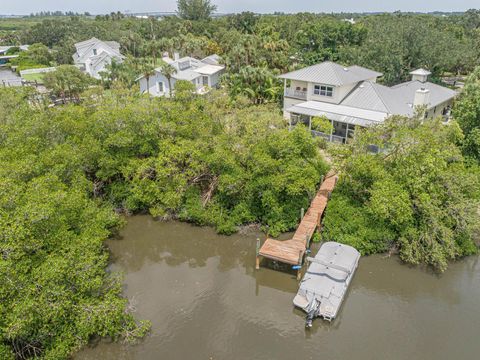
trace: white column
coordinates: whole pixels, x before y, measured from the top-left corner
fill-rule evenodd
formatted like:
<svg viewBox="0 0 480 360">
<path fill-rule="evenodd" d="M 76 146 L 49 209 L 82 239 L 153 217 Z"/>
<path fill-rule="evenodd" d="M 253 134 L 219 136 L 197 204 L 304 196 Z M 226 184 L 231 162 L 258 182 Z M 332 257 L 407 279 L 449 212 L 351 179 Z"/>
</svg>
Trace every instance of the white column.
<svg viewBox="0 0 480 360">
<path fill-rule="evenodd" d="M 347 143 L 348 135 L 349 128 L 349 124 L 347 123 L 346 129 L 345 142 L 346 143 Z"/>
<path fill-rule="evenodd" d="M 330 138 L 330 142 L 332 142 L 333 136 L 333 128 L 334 130 L 333 120 L 331 120 L 332 130 L 331 128 Z"/>
</svg>

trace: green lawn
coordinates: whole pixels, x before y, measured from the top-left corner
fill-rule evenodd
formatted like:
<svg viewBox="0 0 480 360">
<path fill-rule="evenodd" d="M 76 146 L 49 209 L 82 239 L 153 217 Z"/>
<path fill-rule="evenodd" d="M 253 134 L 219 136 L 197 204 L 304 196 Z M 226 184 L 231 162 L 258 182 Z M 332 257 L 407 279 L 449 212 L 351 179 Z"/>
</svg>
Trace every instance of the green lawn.
<svg viewBox="0 0 480 360">
<path fill-rule="evenodd" d="M 23 79 L 27 81 L 36 81 L 39 83 L 43 83 L 43 78 L 45 74 L 46 73 L 36 73 L 34 74 L 27 74 L 22 76 Z"/>
</svg>

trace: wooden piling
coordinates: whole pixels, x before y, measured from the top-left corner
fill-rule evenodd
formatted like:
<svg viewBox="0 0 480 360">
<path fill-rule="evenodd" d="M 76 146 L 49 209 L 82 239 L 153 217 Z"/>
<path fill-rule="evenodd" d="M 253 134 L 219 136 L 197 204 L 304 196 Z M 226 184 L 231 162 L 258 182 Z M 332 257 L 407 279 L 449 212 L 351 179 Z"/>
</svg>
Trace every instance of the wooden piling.
<svg viewBox="0 0 480 360">
<path fill-rule="evenodd" d="M 260 266 L 260 258 L 259 254 L 260 248 L 260 238 L 257 238 L 256 245 L 256 270 L 259 270 Z"/>
<path fill-rule="evenodd" d="M 297 271 L 297 280 L 298 282 L 301 278 L 301 272 L 303 256 L 303 251 L 301 250 L 299 250 L 299 258 L 298 263 L 299 267 Z"/>
</svg>

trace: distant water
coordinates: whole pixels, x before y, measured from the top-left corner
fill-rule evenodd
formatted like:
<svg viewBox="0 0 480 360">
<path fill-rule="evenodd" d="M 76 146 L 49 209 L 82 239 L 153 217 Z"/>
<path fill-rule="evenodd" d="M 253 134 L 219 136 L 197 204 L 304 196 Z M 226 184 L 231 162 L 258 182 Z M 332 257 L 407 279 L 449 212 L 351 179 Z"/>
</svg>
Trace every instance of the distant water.
<svg viewBox="0 0 480 360">
<path fill-rule="evenodd" d="M 298 285 L 293 275 L 265 268 L 255 271 L 255 239 L 260 234 L 219 236 L 212 229 L 196 227 L 178 222 L 157 222 L 146 216 L 136 216 L 129 219 L 120 239 L 108 241 L 113 260 L 112 269 L 125 272 L 125 294 L 137 309 L 137 318 L 152 320 L 152 332 L 140 344 L 132 346 L 104 341 L 83 350 L 75 359 L 140 359 L 144 360 L 169 359 L 231 359 L 299 360 L 310 359 L 366 360 L 377 359 L 420 359 L 424 360 L 455 359 L 478 359 L 480 352 L 480 257 L 471 257 L 451 265 L 445 274 L 438 276 L 427 271 L 401 264 L 398 259 L 373 256 L 362 258 L 338 317 L 332 324 L 317 319 L 310 331 L 304 329 L 304 313 L 293 308 L 292 301 Z"/>
</svg>

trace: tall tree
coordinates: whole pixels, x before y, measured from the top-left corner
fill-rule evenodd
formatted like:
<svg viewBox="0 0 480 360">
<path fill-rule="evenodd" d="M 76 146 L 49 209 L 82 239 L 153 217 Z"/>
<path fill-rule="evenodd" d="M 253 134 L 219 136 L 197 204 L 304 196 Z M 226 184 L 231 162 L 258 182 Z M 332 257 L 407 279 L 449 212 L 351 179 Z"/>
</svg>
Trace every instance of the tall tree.
<svg viewBox="0 0 480 360">
<path fill-rule="evenodd" d="M 172 97 L 172 88 L 171 81 L 172 77 L 176 72 L 176 68 L 169 64 L 163 61 L 162 60 L 162 64 L 160 66 L 161 72 L 167 79 L 169 87 L 169 96 Z"/>
<path fill-rule="evenodd" d="M 155 68 L 152 64 L 152 63 L 148 61 L 144 61 L 141 66 L 142 71 L 142 75 L 145 77 L 147 84 L 147 91 L 149 94 L 150 90 L 150 77 L 154 75 L 155 73 Z"/>
<path fill-rule="evenodd" d="M 150 40 L 144 44 L 144 50 L 143 48 L 144 55 L 148 57 L 152 57 L 153 64 L 156 65 L 157 63 L 158 56 L 160 51 L 161 44 L 156 40 Z"/>
<path fill-rule="evenodd" d="M 61 96 L 64 101 L 68 98 L 79 101 L 81 93 L 86 90 L 86 89 L 93 79 L 81 72 L 77 67 L 69 65 L 60 65 L 55 71 L 48 73 L 44 77 L 44 81 L 45 87 L 53 92 L 56 96 Z"/>
<path fill-rule="evenodd" d="M 463 131 L 465 136 L 462 142 L 465 155 L 479 162 L 480 164 L 480 67 L 477 67 L 473 73 L 469 77 L 462 92 L 457 100 L 453 109 L 453 117 L 457 120 Z"/>
<path fill-rule="evenodd" d="M 177 0 L 177 12 L 180 17 L 187 20 L 206 20 L 210 18 L 213 13 L 217 8 L 217 5 L 212 4 L 210 0 Z"/>
</svg>

